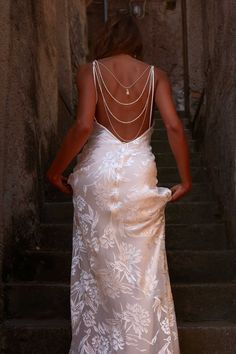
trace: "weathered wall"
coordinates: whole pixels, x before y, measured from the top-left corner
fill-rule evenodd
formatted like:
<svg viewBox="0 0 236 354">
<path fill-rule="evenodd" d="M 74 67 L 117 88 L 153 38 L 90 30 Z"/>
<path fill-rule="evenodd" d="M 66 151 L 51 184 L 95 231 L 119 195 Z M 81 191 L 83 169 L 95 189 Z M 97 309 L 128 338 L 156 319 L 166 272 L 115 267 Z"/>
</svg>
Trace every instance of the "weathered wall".
<svg viewBox="0 0 236 354">
<path fill-rule="evenodd" d="M 189 82 L 189 97 L 190 105 L 191 119 L 193 117 L 196 111 L 203 92 L 204 86 L 204 69 L 203 46 L 203 29 L 202 6 L 201 1 L 197 0 L 187 0 L 187 30 L 188 60 Z"/>
<path fill-rule="evenodd" d="M 50 0 L 33 1 L 10 0 L 1 2 L 0 23 L 0 78 L 0 121 L 1 125 L 0 136 L 0 175 L 1 215 L 0 224 L 1 228 L 0 241 L 1 249 L 0 260 L 2 276 L 2 265 L 4 257 L 4 271 L 3 278 L 7 281 L 7 275 L 11 268 L 12 258 L 21 252 L 26 242 L 33 238 L 36 232 L 40 215 L 40 209 L 44 200 L 45 172 L 52 160 L 66 130 L 72 121 L 71 112 L 75 112 L 76 93 L 73 76 L 79 63 L 84 62 L 87 54 L 86 33 L 86 0 Z M 0 314 L 2 317 L 2 307 L 3 303 L 1 298 L 0 305 Z"/>
<path fill-rule="evenodd" d="M 195 133 L 201 140 L 201 147 L 204 153 L 215 192 L 225 212 L 229 235 L 231 235 L 232 243 L 236 247 L 236 136 L 236 78 L 235 74 L 236 70 L 236 2 L 232 0 L 225 1 L 203 0 L 202 5 L 203 31 L 204 57 L 205 87 L 205 94 L 202 106 L 196 119 L 195 128 Z"/>
<path fill-rule="evenodd" d="M 168 10 L 166 6 L 166 2 L 162 0 L 148 0 L 146 8 L 147 13 L 145 17 L 139 21 L 141 31 L 143 35 L 144 47 L 144 51 L 145 55 L 144 60 L 159 67 L 168 72 L 172 82 L 174 96 L 179 110 L 184 110 L 183 64 L 182 45 L 182 30 L 181 7 L 180 1 L 176 1 L 176 8 L 172 10 Z M 96 35 L 104 22 L 103 9 L 103 1 L 95 1 L 88 8 L 89 42 L 91 48 L 95 40 Z M 112 13 L 118 9 L 127 8 L 127 1 L 125 0 L 109 1 L 109 13 Z"/>
<path fill-rule="evenodd" d="M 183 61 L 183 52 L 182 29 L 181 6 L 180 0 L 176 2 L 176 8 L 172 10 L 167 10 L 165 1 L 159 0 L 157 1 L 149 1 L 147 8 L 147 16 L 143 20 L 142 29 L 146 54 L 145 56 L 146 60 L 166 71 L 169 75 L 172 83 L 173 92 L 176 102 L 178 110 L 184 110 L 184 87 L 183 78 L 184 74 Z"/>
</svg>

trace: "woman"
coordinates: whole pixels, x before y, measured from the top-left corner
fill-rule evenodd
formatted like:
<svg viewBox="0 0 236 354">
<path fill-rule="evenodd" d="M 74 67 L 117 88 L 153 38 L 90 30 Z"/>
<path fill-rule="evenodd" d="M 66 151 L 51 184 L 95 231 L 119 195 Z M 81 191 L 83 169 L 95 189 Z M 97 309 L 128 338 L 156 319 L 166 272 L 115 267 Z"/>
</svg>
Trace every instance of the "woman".
<svg viewBox="0 0 236 354">
<path fill-rule="evenodd" d="M 119 353 L 132 354 L 142 352 L 150 354 L 176 354 L 180 353 L 176 320 L 167 264 L 165 245 L 165 207 L 167 202 L 175 202 L 184 196 L 191 188 L 191 181 L 187 141 L 182 123 L 177 114 L 172 98 L 170 82 L 165 72 L 140 60 L 142 52 L 141 36 L 134 19 L 129 15 L 120 15 L 111 18 L 106 24 L 96 50 L 96 60 L 80 67 L 78 71 L 77 82 L 79 97 L 76 120 L 68 132 L 58 153 L 47 174 L 52 184 L 66 194 L 73 193 L 74 215 L 72 264 L 71 269 L 71 305 L 72 337 L 70 354 L 87 353 Z M 177 162 L 181 183 L 175 185 L 171 188 L 157 187 L 157 170 L 154 156 L 151 150 L 150 140 L 154 125 L 152 110 L 154 100 L 158 108 L 166 128 L 170 145 Z M 68 179 L 61 174 L 77 154 L 77 164 Z"/>
</svg>

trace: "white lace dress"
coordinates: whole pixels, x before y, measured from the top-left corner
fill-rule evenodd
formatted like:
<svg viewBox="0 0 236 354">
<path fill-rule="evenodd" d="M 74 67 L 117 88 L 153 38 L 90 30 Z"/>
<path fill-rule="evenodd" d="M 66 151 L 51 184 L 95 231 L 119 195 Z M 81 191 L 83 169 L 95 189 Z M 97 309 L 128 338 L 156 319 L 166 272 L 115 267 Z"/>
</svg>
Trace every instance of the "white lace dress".
<svg viewBox="0 0 236 354">
<path fill-rule="evenodd" d="M 73 223 L 73 249 L 71 269 L 71 308 L 72 340 L 69 354 L 111 354 L 115 353 L 134 354 L 138 353 L 157 354 L 180 354 L 176 320 L 168 270 L 165 245 L 165 206 L 171 198 L 171 192 L 169 188 L 157 186 L 157 169 L 150 142 L 153 129 L 153 124 L 143 133 L 132 141 L 124 142 L 119 139 L 104 126 L 94 119 L 94 129 L 82 151 L 78 156 L 77 165 L 68 180 L 73 189 L 74 218 Z"/>
</svg>

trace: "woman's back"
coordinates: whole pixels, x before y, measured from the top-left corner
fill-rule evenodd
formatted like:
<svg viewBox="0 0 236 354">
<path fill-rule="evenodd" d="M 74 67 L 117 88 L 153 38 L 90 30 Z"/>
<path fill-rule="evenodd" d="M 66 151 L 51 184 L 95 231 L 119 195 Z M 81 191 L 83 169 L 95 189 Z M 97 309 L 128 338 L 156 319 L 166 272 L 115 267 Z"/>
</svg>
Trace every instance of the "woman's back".
<svg viewBox="0 0 236 354">
<path fill-rule="evenodd" d="M 96 59 L 93 63 L 94 78 L 97 91 L 97 103 L 95 116 L 97 121 L 106 128 L 120 140 L 129 141 L 133 140 L 142 134 L 152 126 L 152 109 L 155 83 L 154 72 L 154 67 L 123 53 L 122 55 L 117 55 L 97 61 Z"/>
</svg>

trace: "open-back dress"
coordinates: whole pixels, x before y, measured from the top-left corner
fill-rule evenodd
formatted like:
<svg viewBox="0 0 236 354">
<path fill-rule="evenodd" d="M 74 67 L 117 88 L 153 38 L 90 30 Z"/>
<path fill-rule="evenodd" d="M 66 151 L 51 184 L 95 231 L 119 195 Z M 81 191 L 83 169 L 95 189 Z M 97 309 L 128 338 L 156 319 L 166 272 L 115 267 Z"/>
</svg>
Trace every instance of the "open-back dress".
<svg viewBox="0 0 236 354">
<path fill-rule="evenodd" d="M 154 67 L 148 65 L 138 79 L 129 86 L 122 85 L 113 72 L 100 60 L 92 63 L 97 102 L 101 100 L 106 113 L 102 124 L 94 117 L 93 130 L 82 150 L 77 157 L 77 164 L 67 180 L 73 189 L 73 204 L 74 208 L 73 227 L 73 248 L 71 270 L 70 299 L 71 311 L 72 339 L 69 354 L 136 354 L 140 353 L 155 354 L 180 354 L 179 343 L 175 312 L 169 276 L 165 245 L 165 208 L 172 195 L 170 188 L 158 186 L 156 161 L 150 143 L 154 125 L 152 114 L 154 91 Z M 143 103 L 140 113 L 128 121 L 125 109 L 129 109 L 129 117 L 137 104 L 140 99 Z M 109 76 L 114 81 L 117 88 L 115 93 L 110 91 L 109 84 L 105 79 Z M 118 117 L 111 108 L 121 105 L 125 113 Z M 131 90 L 139 84 L 139 88 L 138 95 L 131 97 Z M 125 138 L 132 131 L 135 138 Z M 118 90 L 124 90 L 124 95 L 118 94 Z"/>
</svg>

